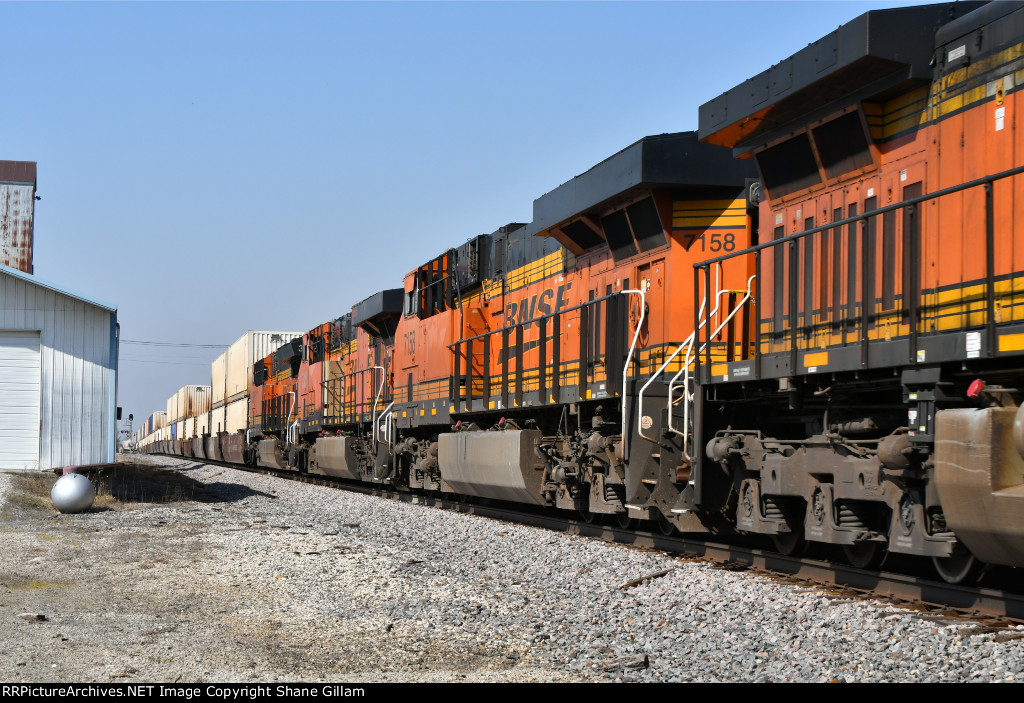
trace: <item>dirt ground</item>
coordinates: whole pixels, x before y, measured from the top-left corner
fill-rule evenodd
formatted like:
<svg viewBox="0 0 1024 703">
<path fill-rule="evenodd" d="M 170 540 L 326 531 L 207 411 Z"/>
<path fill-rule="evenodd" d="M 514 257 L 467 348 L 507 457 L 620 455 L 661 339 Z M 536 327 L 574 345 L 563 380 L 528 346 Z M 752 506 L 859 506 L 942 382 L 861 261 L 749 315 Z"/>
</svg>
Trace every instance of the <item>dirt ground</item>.
<svg viewBox="0 0 1024 703">
<path fill-rule="evenodd" d="M 288 514 L 256 515 L 246 497 L 274 493 L 272 479 L 260 476 L 227 481 L 221 468 L 195 463 L 186 469 L 129 463 L 90 477 L 99 489 L 93 509 L 78 515 L 61 515 L 52 506 L 49 496 L 54 474 L 0 473 L 0 623 L 0 679 L 6 682 L 177 682 L 498 681 L 573 680 L 561 674 L 536 670 L 506 651 L 446 651 L 443 636 L 431 646 L 429 632 L 421 643 L 389 643 L 372 624 L 334 615 L 332 596 L 317 583 L 319 570 L 338 569 L 338 533 L 299 531 L 293 541 L 324 546 L 306 548 L 308 586 L 291 581 L 283 592 L 279 574 L 243 575 L 234 567 L 243 560 L 295 561 Z"/>
</svg>

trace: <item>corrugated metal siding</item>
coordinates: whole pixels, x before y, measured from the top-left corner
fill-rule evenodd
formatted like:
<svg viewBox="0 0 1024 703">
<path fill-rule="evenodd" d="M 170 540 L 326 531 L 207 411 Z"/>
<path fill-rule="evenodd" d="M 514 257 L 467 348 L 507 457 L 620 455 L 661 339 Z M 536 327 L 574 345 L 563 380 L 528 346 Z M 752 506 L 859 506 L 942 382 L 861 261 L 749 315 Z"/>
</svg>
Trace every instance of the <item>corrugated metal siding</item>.
<svg viewBox="0 0 1024 703">
<path fill-rule="evenodd" d="M 0 161 L 0 264 L 31 274 L 33 270 L 33 226 L 36 164 L 32 162 L 20 162 Z"/>
<path fill-rule="evenodd" d="M 69 465 L 113 462 L 115 455 L 114 389 L 115 385 L 115 346 L 113 342 L 117 314 L 69 296 L 0 271 L 0 330 L 40 330 L 41 431 L 39 466 L 41 470 Z"/>
<path fill-rule="evenodd" d="M 12 331 L 0 330 L 0 469 L 38 469 L 40 416 L 40 334 L 35 331 Z"/>
<path fill-rule="evenodd" d="M 211 386 L 185 385 L 176 393 L 177 399 L 176 411 L 178 415 L 177 419 L 193 418 L 202 413 L 210 411 Z"/>
</svg>

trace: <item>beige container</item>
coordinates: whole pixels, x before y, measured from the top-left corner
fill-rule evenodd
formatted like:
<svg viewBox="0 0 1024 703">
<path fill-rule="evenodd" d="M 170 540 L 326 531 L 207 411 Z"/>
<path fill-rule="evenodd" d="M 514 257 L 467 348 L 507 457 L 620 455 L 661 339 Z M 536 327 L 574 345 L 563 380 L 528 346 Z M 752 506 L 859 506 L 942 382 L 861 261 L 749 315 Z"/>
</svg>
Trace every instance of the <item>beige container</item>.
<svg viewBox="0 0 1024 703">
<path fill-rule="evenodd" d="M 226 405 L 226 431 L 232 433 L 246 429 L 248 420 L 248 409 L 249 405 L 248 398 L 243 398 Z"/>
<path fill-rule="evenodd" d="M 168 424 L 173 424 L 180 420 L 180 416 L 178 415 L 177 408 L 178 395 L 177 392 L 168 398 L 166 412 Z"/>
<path fill-rule="evenodd" d="M 167 413 L 158 411 L 152 415 L 153 426 L 150 429 L 151 432 L 167 426 L 168 422 Z"/>
<path fill-rule="evenodd" d="M 181 438 L 188 439 L 195 437 L 196 425 L 196 421 L 194 417 L 184 419 L 183 423 L 184 425 L 184 433 Z"/>
<path fill-rule="evenodd" d="M 247 396 L 252 367 L 255 361 L 264 358 L 292 339 L 302 336 L 301 332 L 248 331 L 231 346 L 227 353 L 227 360 L 225 401 L 231 403 Z"/>
<path fill-rule="evenodd" d="M 210 412 L 202 413 L 196 417 L 196 436 L 200 437 L 209 434 Z"/>
<path fill-rule="evenodd" d="M 218 408 L 225 405 L 227 376 L 227 357 L 228 353 L 226 350 L 211 363 L 211 385 L 212 391 L 211 404 L 211 408 Z"/>
<path fill-rule="evenodd" d="M 226 431 L 226 425 L 225 421 L 226 407 L 212 408 L 209 418 L 209 434 L 215 436 L 220 432 Z"/>
<path fill-rule="evenodd" d="M 203 413 L 209 412 L 210 408 L 211 386 L 187 385 L 179 389 L 177 393 L 177 410 L 179 414 L 179 419 L 193 418 Z"/>
</svg>

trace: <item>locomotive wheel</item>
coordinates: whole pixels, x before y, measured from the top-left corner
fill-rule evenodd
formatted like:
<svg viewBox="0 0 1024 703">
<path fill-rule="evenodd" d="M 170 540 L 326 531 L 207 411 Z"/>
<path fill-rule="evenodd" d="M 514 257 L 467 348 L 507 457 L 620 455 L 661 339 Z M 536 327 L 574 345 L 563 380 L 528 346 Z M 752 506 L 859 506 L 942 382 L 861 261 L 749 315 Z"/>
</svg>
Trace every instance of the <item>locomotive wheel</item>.
<svg viewBox="0 0 1024 703">
<path fill-rule="evenodd" d="M 620 528 L 626 530 L 630 530 L 635 529 L 638 523 L 638 520 L 634 518 L 630 518 L 628 512 L 619 512 L 614 515 L 615 524 Z"/>
<path fill-rule="evenodd" d="M 807 550 L 808 544 L 802 532 L 789 531 L 791 532 L 773 534 L 772 538 L 776 551 L 787 556 L 802 556 Z"/>
<path fill-rule="evenodd" d="M 851 565 L 857 568 L 872 570 L 880 567 L 887 557 L 888 552 L 883 543 L 877 542 L 861 542 L 850 545 L 843 545 L 843 550 L 847 560 Z"/>
<path fill-rule="evenodd" d="M 667 536 L 671 536 L 677 532 L 675 525 L 667 518 L 663 514 L 659 512 L 657 518 L 658 527 L 663 535 Z"/>
<path fill-rule="evenodd" d="M 932 557 L 933 564 L 940 577 L 947 583 L 971 585 L 976 582 L 983 564 L 968 552 L 957 553 L 947 557 Z"/>
<path fill-rule="evenodd" d="M 597 517 L 589 508 L 589 499 L 585 495 L 584 497 L 575 499 L 574 503 L 579 519 L 586 524 L 591 524 L 595 521 Z"/>
</svg>

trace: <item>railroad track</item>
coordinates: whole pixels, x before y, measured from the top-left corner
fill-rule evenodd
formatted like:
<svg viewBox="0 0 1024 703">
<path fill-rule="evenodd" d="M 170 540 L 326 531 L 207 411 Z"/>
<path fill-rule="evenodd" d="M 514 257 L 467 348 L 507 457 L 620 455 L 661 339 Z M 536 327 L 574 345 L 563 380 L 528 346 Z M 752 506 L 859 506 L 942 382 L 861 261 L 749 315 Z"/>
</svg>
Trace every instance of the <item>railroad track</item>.
<svg viewBox="0 0 1024 703">
<path fill-rule="evenodd" d="M 836 562 L 816 554 L 801 557 L 787 556 L 756 546 L 709 541 L 686 535 L 668 535 L 642 529 L 627 529 L 518 506 L 514 507 L 484 499 L 464 500 L 397 490 L 380 484 L 358 484 L 330 478 L 261 467 L 246 467 L 210 460 L 181 459 L 254 472 L 290 480 L 342 489 L 385 498 L 613 542 L 639 549 L 655 550 L 678 555 L 682 558 L 706 561 L 731 570 L 742 570 L 807 586 L 828 589 L 837 596 L 877 599 L 905 607 L 916 608 L 931 617 L 967 618 L 996 630 L 1024 623 L 1024 597 L 1018 575 L 1007 569 L 992 579 L 996 585 L 967 586 L 947 584 L 924 575 L 910 559 L 895 562 L 900 571 L 871 571 Z M 642 578 L 638 582 L 661 576 L 663 572 Z"/>
</svg>

